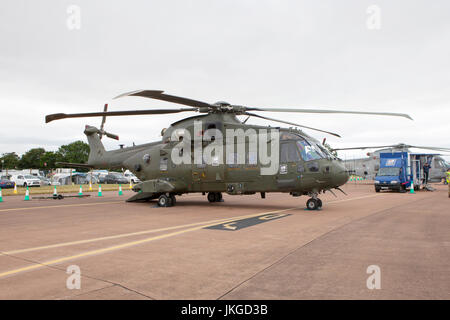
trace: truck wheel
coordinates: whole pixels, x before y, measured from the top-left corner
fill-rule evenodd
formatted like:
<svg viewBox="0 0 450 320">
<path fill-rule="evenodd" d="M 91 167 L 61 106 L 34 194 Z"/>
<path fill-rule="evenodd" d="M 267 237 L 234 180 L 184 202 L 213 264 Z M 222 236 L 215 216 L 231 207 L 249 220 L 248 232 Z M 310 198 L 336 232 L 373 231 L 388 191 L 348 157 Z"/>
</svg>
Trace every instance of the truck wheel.
<svg viewBox="0 0 450 320">
<path fill-rule="evenodd" d="M 378 194 L 380 192 L 380 188 L 375 187 L 375 190 Z"/>
</svg>

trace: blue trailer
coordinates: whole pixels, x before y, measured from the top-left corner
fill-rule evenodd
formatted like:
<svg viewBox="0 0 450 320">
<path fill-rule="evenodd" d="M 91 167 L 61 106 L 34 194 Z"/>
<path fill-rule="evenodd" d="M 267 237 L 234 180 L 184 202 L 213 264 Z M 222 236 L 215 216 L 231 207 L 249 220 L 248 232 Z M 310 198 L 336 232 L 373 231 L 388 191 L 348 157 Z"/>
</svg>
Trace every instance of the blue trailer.
<svg viewBox="0 0 450 320">
<path fill-rule="evenodd" d="M 423 165 L 427 163 L 431 164 L 432 158 L 438 154 L 426 154 L 403 152 L 387 152 L 383 153 L 380 153 L 380 168 L 375 179 L 375 191 L 379 192 L 382 190 L 391 190 L 403 192 L 413 187 L 415 190 L 419 190 L 424 184 L 425 177 L 423 169 Z"/>
</svg>

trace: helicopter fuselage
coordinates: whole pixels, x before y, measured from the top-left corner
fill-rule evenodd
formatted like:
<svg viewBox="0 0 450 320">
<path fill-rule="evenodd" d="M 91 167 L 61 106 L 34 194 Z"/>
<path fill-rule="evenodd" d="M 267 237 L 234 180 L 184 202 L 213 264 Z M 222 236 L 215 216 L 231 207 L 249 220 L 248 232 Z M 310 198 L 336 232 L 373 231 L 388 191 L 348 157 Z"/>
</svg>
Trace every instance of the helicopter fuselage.
<svg viewBox="0 0 450 320">
<path fill-rule="evenodd" d="M 250 125 L 241 122 L 234 114 L 221 113 L 204 115 L 188 118 L 173 124 L 163 132 L 162 141 L 110 151 L 105 151 L 93 127 L 87 127 L 85 132 L 91 145 L 90 166 L 106 168 L 126 168 L 133 172 L 142 182 L 134 187 L 133 191 L 155 195 L 166 193 L 180 194 L 195 192 L 226 192 L 234 195 L 273 192 L 286 192 L 295 196 L 308 195 L 316 195 L 321 192 L 337 188 L 347 182 L 348 174 L 341 160 L 336 158 L 316 140 L 300 130 Z M 272 153 L 269 158 L 277 164 L 271 174 L 262 174 L 262 168 L 267 167 L 267 161 L 263 163 L 260 150 L 250 150 L 249 143 L 259 139 L 260 135 L 270 131 L 278 133 L 278 147 L 274 149 L 273 138 L 268 133 L 268 143 L 272 143 L 272 151 L 277 151 L 276 156 Z M 194 159 L 196 141 L 203 151 L 214 144 L 218 148 L 223 147 L 219 157 L 214 157 L 211 163 L 205 162 L 203 155 L 201 161 Z M 180 151 L 189 161 L 182 163 L 176 162 L 173 155 L 180 155 Z M 233 151 L 229 153 L 230 147 L 228 138 L 231 131 L 234 135 L 231 147 Z M 238 154 L 239 147 L 245 150 L 243 156 Z M 259 140 L 260 149 L 263 143 Z"/>
</svg>

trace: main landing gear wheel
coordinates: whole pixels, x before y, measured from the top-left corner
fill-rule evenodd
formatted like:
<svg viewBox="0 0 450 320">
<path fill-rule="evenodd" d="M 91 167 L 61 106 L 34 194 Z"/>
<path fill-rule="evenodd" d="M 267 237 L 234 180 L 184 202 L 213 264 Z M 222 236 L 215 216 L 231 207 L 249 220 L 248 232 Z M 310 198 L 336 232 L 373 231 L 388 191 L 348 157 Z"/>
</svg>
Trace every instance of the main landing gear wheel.
<svg viewBox="0 0 450 320">
<path fill-rule="evenodd" d="M 170 207 L 174 205 L 176 201 L 175 196 L 173 195 L 168 196 L 163 194 L 163 195 L 160 196 L 158 200 L 158 206 L 161 207 Z"/>
<path fill-rule="evenodd" d="M 176 198 L 175 195 L 172 194 L 171 196 L 170 194 L 171 206 L 175 206 L 176 202 Z"/>
<path fill-rule="evenodd" d="M 223 198 L 221 193 L 219 192 L 209 192 L 207 196 L 207 198 L 210 203 L 217 202 L 221 202 Z"/>
<path fill-rule="evenodd" d="M 316 199 L 312 198 L 308 200 L 306 205 L 308 210 L 317 210 L 321 208 L 322 208 L 322 201 L 320 199 Z"/>
</svg>

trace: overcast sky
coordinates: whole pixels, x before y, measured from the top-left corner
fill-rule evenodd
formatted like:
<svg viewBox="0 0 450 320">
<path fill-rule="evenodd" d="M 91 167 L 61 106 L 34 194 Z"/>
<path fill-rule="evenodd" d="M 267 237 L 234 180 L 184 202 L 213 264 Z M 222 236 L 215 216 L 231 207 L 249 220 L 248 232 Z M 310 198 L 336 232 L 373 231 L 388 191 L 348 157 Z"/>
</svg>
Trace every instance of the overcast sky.
<svg viewBox="0 0 450 320">
<path fill-rule="evenodd" d="M 401 118 L 342 115 L 267 113 L 263 115 L 295 122 L 341 134 L 343 139 L 327 136 L 328 142 L 335 147 L 404 143 L 445 147 L 450 147 L 450 2 L 446 0 L 423 1 L 363 0 L 346 1 L 324 0 L 317 1 L 211 0 L 146 1 L 4 0 L 0 11 L 0 154 L 14 151 L 20 154 L 34 147 L 56 150 L 59 146 L 79 139 L 87 141 L 82 133 L 85 124 L 100 126 L 101 118 L 63 120 L 44 124 L 45 114 L 61 112 L 69 113 L 101 111 L 105 102 L 114 110 L 177 106 L 143 98 L 111 99 L 124 92 L 140 89 L 156 89 L 209 102 L 223 100 L 236 104 L 265 107 L 311 107 L 367 111 L 401 112 L 410 114 L 414 121 Z M 182 118 L 194 114 L 107 118 L 106 129 L 119 135 L 126 146 L 159 140 L 161 129 Z M 70 11 L 71 4 L 80 9 L 80 28 L 71 29 L 76 23 L 76 11 Z M 342 158 L 358 157 L 366 153 L 354 151 L 340 154 Z M 105 146 L 110 149 L 118 147 L 118 142 L 104 138 Z M 321 140 L 325 137 L 321 132 L 305 131 Z M 275 124 L 251 118 L 254 124 Z"/>
</svg>

